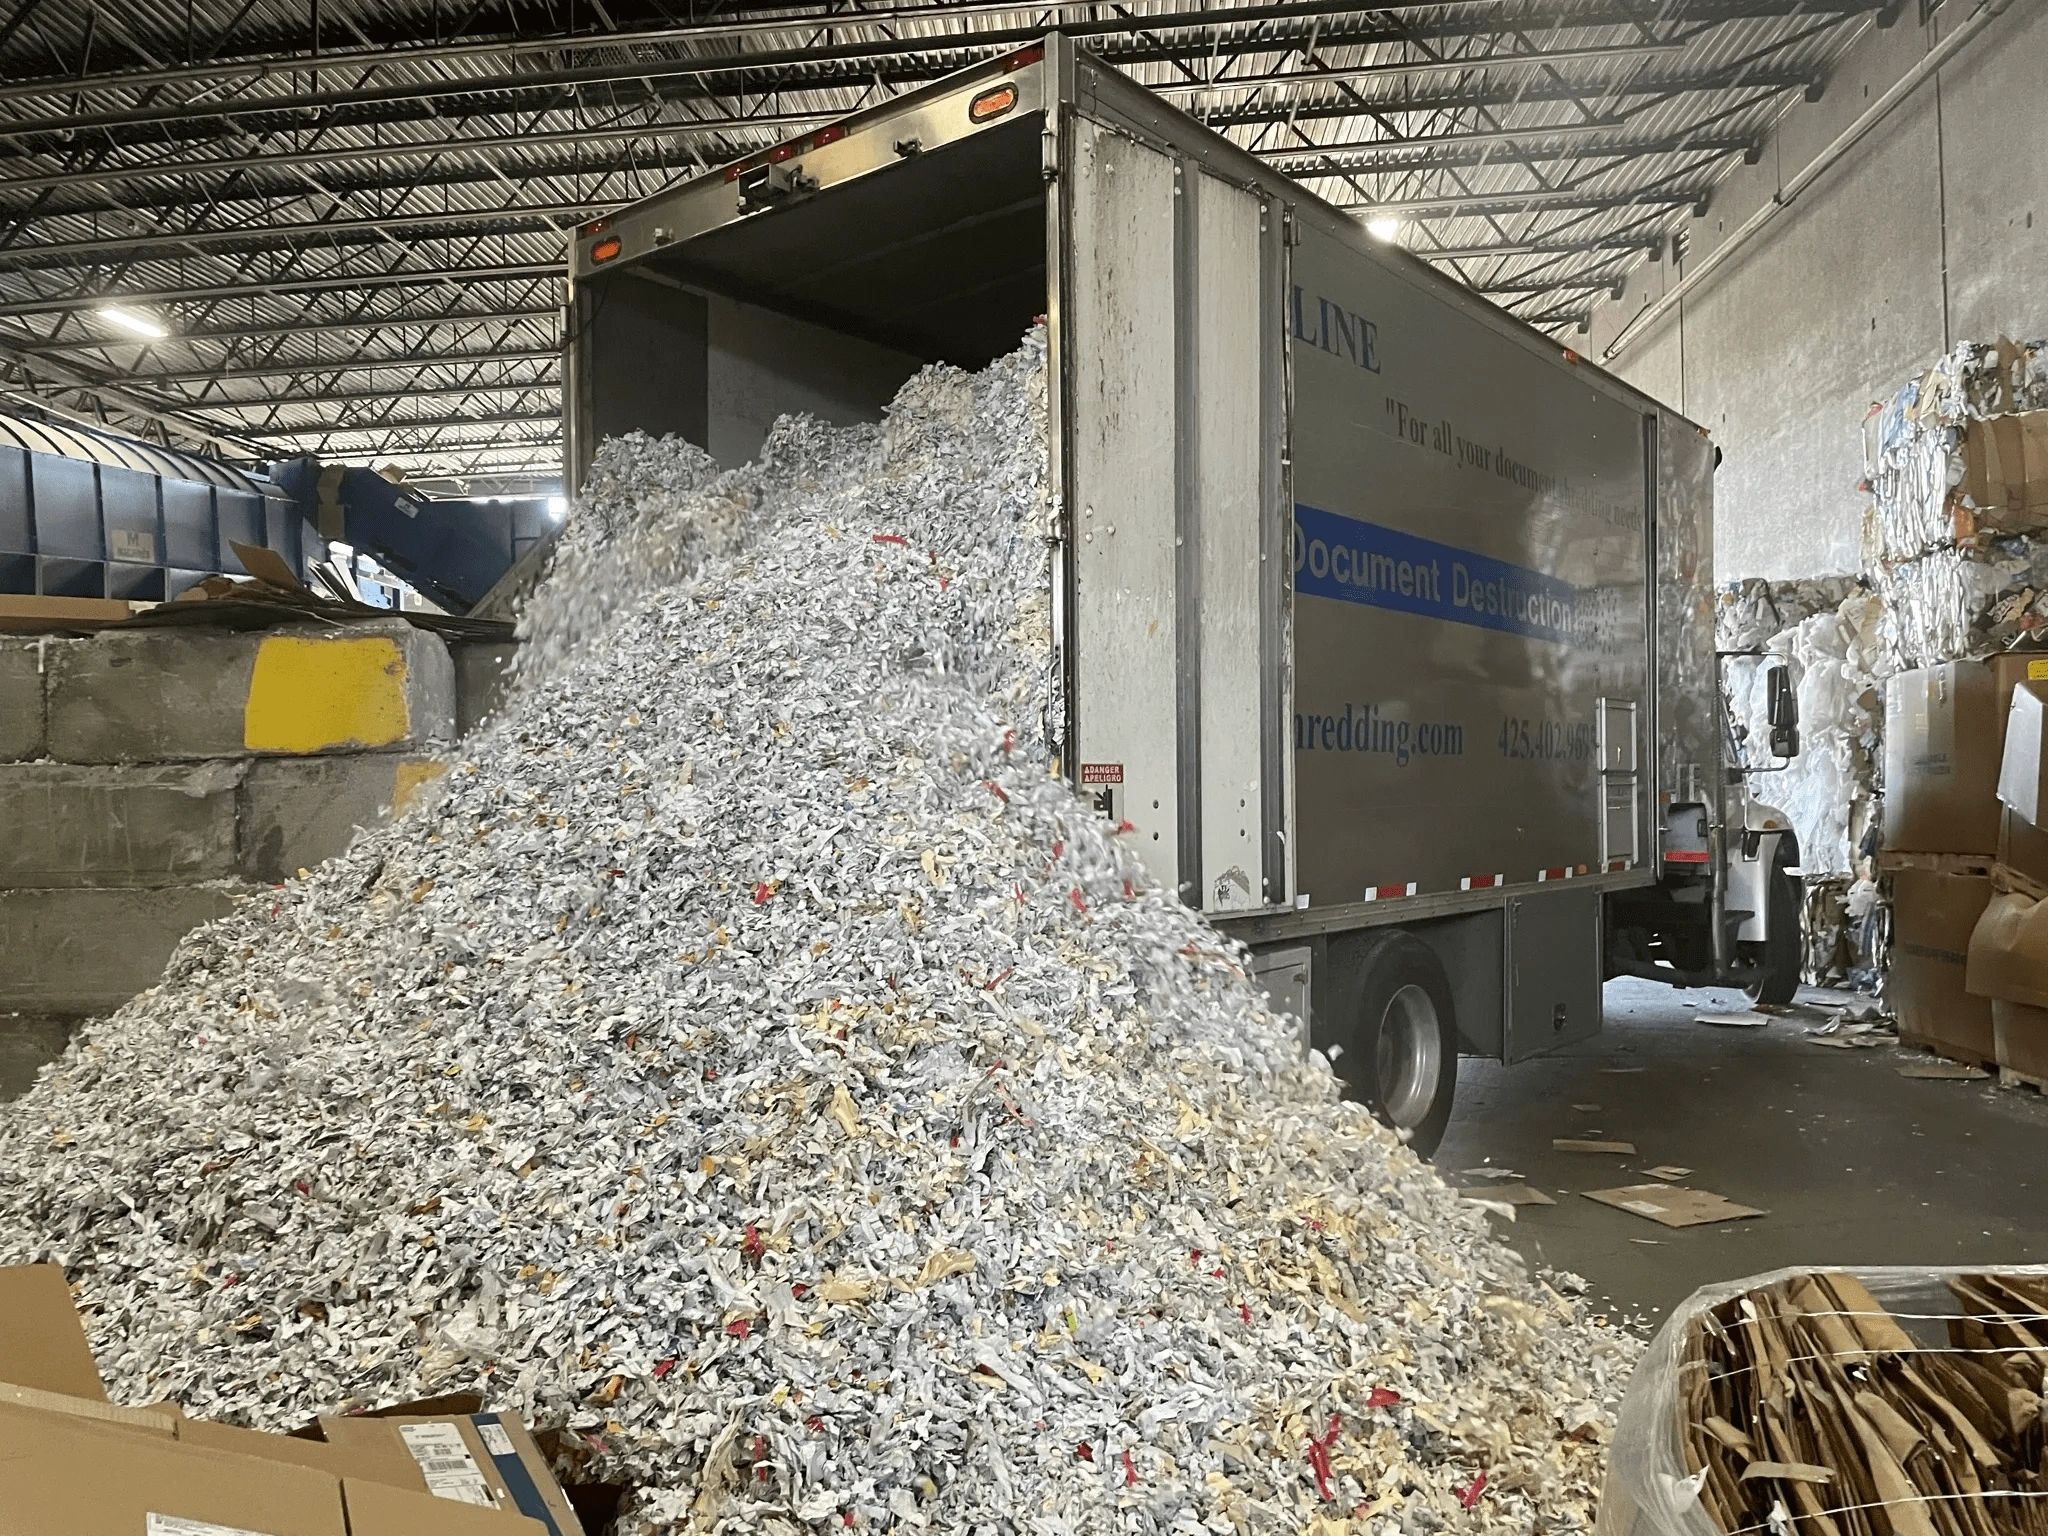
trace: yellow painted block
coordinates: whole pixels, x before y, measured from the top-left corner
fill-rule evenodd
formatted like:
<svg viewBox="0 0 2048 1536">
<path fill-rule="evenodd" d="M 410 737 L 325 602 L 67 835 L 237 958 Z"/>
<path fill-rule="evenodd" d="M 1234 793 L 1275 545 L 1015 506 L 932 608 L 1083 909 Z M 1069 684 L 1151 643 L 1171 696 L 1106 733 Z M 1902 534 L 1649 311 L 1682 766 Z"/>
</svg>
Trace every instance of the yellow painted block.
<svg viewBox="0 0 2048 1536">
<path fill-rule="evenodd" d="M 387 746 L 405 739 L 410 730 L 406 658 L 398 643 L 388 636 L 321 638 L 277 635 L 264 638 L 259 647 L 245 707 L 244 745 L 252 751 L 304 754 L 345 747 L 368 748 Z"/>
<path fill-rule="evenodd" d="M 444 762 L 428 759 L 404 759 L 397 764 L 391 803 L 393 815 L 401 813 L 408 807 L 424 787 L 448 773 L 448 765 Z"/>
</svg>

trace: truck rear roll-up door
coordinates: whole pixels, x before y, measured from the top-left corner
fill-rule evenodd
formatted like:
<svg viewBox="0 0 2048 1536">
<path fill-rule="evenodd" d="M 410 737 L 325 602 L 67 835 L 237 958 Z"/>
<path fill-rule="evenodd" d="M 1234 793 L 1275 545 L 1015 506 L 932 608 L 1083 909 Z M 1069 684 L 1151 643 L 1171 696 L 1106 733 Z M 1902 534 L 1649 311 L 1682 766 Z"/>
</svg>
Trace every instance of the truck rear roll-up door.
<svg viewBox="0 0 2048 1536">
<path fill-rule="evenodd" d="M 1066 195 L 1070 263 L 1061 319 L 1069 385 L 1066 455 L 1073 572 L 1074 744 L 1080 782 L 1113 818 L 1125 821 L 1150 872 L 1208 912 L 1247 912 L 1289 900 L 1284 831 L 1288 766 L 1278 731 L 1286 707 L 1283 370 L 1279 324 L 1285 262 L 1280 213 L 1263 195 L 1206 172 L 1198 159 L 1166 151 L 1082 116 L 1071 119 Z"/>
</svg>

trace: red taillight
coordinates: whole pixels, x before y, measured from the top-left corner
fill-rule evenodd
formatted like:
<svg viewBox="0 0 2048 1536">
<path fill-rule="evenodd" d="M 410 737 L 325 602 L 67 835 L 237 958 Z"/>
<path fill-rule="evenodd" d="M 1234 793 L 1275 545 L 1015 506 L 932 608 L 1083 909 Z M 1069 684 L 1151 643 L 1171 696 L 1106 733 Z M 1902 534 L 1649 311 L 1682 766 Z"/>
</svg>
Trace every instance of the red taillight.
<svg viewBox="0 0 2048 1536">
<path fill-rule="evenodd" d="M 601 218 L 582 225 L 579 233 L 584 237 L 591 237 L 602 233 L 611 227 L 611 220 L 607 218 Z"/>
<path fill-rule="evenodd" d="M 590 251 L 590 259 L 593 264 L 603 264 L 615 259 L 621 254 L 622 242 L 618 236 L 614 235 L 599 241 Z"/>
<path fill-rule="evenodd" d="M 982 93 L 972 100 L 969 111 L 970 120 L 977 124 L 988 122 L 1005 114 L 1014 108 L 1018 100 L 1018 91 L 1014 84 L 1005 83 Z"/>
<path fill-rule="evenodd" d="M 846 128 L 842 125 L 833 125 L 820 130 L 811 141 L 813 148 L 821 148 L 846 137 Z"/>
<path fill-rule="evenodd" d="M 768 159 L 770 163 L 780 163 L 785 162 L 795 157 L 799 150 L 799 145 L 795 143 L 785 143 L 775 147 L 769 152 Z"/>
<path fill-rule="evenodd" d="M 746 162 L 741 162 L 728 166 L 723 173 L 723 179 L 728 183 L 737 181 L 741 176 L 746 168 Z"/>
<path fill-rule="evenodd" d="M 1004 63 L 1005 72 L 1012 72 L 1039 62 L 1044 58 L 1044 48 L 1042 44 L 1026 48 L 1010 56 Z"/>
</svg>

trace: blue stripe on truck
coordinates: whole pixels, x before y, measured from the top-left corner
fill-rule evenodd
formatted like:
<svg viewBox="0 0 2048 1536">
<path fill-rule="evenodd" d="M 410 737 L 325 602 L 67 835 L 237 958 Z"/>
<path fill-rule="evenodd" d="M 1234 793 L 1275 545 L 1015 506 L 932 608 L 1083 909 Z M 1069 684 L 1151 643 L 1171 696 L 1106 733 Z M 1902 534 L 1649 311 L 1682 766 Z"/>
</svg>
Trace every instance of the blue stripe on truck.
<svg viewBox="0 0 2048 1536">
<path fill-rule="evenodd" d="M 1564 645 L 1583 645 L 1596 639 L 1593 606 L 1580 589 L 1560 579 L 1474 552 L 1304 504 L 1295 505 L 1294 583 L 1298 594 L 1332 599 L 1513 633 Z"/>
</svg>

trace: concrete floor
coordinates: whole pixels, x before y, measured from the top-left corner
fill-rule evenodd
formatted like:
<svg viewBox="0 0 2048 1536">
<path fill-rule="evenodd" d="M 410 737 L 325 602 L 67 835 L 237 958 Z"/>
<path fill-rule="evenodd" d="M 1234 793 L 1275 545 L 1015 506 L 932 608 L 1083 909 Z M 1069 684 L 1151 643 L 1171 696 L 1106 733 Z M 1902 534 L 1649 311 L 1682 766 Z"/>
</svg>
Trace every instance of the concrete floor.
<svg viewBox="0 0 2048 1536">
<path fill-rule="evenodd" d="M 1671 990 L 1649 982 L 1621 981 L 1607 987 L 1605 1033 L 1559 1054 L 1509 1067 L 1477 1059 L 1463 1063 L 1453 1121 L 1435 1162 L 1454 1185 L 1502 1182 L 1463 1171 L 1488 1165 L 1515 1170 L 1558 1203 L 1520 1208 L 1518 1221 L 1494 1220 L 1500 1235 L 1536 1264 L 1577 1273 L 1612 1314 L 1651 1327 L 1697 1286 L 1792 1264 L 1921 1264 L 2048 1261 L 2048 1097 L 1991 1083 L 1913 1080 L 1898 1075 L 1902 1066 L 1936 1059 L 1891 1045 L 1851 1051 L 1815 1047 L 1803 1032 L 1826 1017 L 1776 1019 L 1764 1030 L 1699 1025 L 1699 1014 L 1745 1010 L 1740 993 Z M 1583 1198 L 1584 1191 L 1649 1182 L 1640 1170 L 1672 1163 L 1695 1171 L 1680 1183 L 1767 1211 L 1763 1217 L 1679 1230 Z M 1596 1132 L 1637 1146 L 1632 1158 L 1555 1151 L 1551 1140 Z"/>
</svg>

